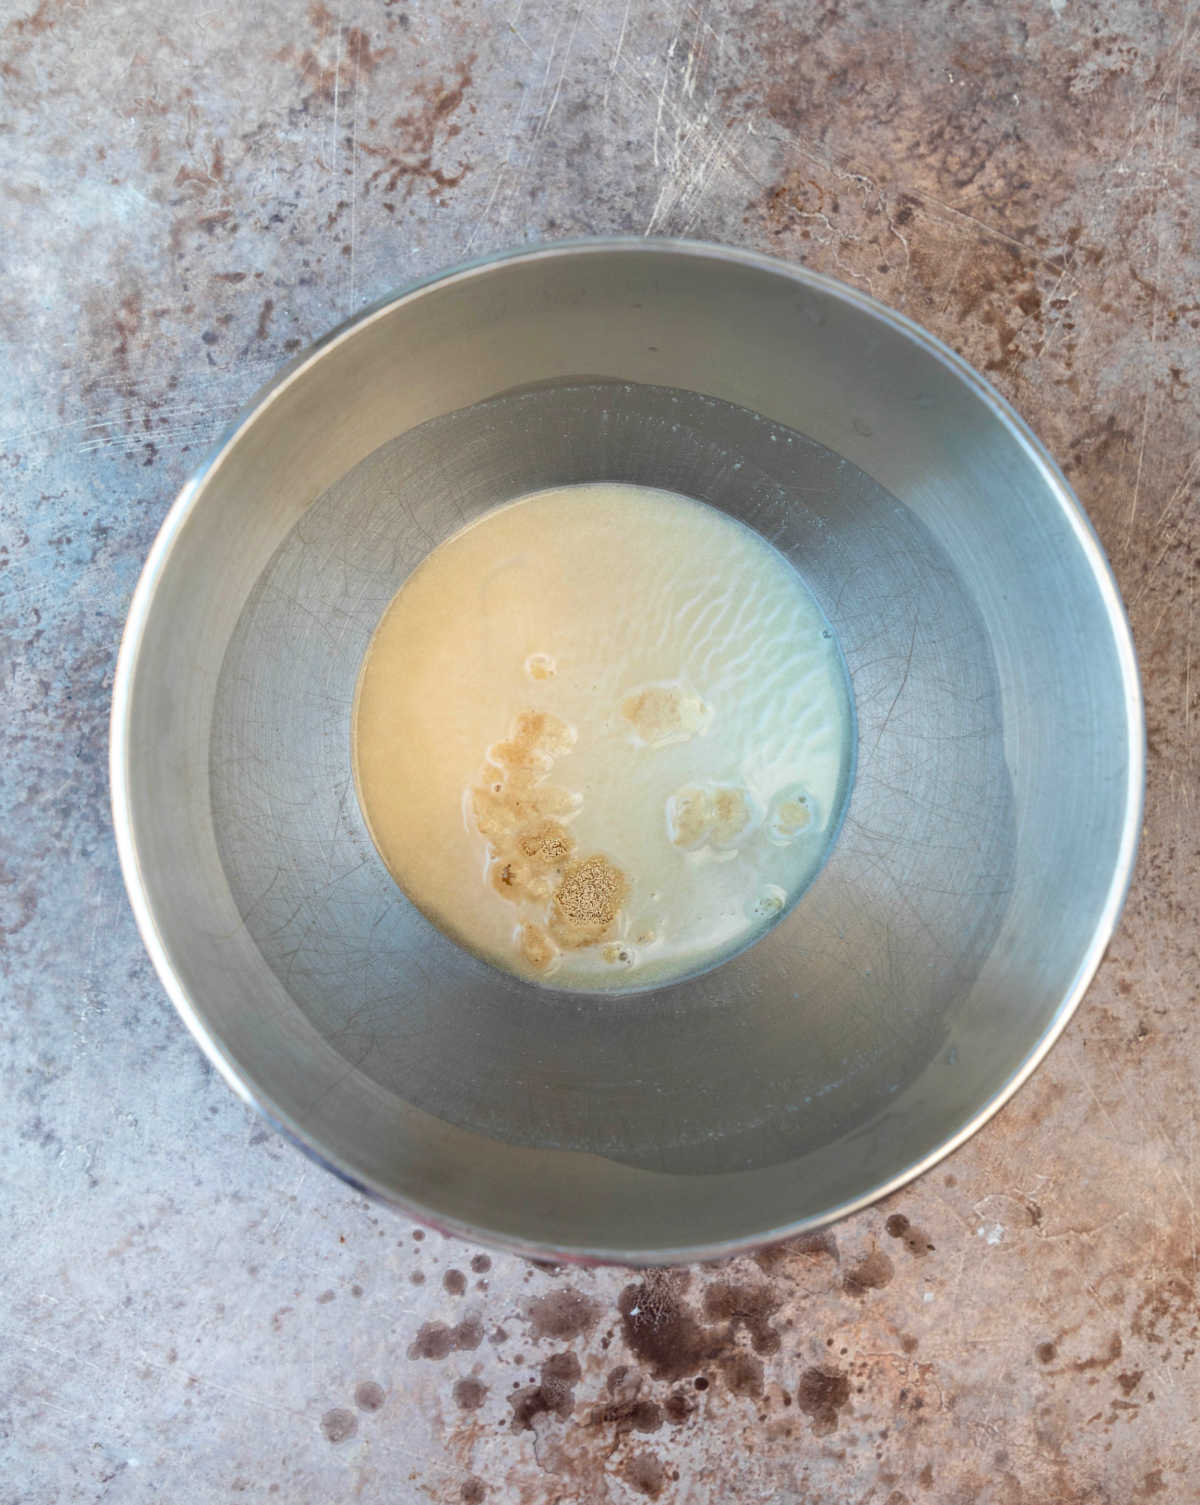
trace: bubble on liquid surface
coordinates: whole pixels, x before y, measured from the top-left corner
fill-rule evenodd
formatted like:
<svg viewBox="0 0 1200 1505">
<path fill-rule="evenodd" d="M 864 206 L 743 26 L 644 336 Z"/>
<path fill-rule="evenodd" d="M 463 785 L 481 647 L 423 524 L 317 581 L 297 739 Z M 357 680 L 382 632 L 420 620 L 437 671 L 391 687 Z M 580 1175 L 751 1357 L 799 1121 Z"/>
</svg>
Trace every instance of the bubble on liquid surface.
<svg viewBox="0 0 1200 1505">
<path fill-rule="evenodd" d="M 553 678 L 557 672 L 557 662 L 552 655 L 542 652 L 534 652 L 527 657 L 524 664 L 525 673 L 531 680 L 542 681 Z"/>
<path fill-rule="evenodd" d="M 817 813 L 813 797 L 803 785 L 796 783 L 779 790 L 772 798 L 767 816 L 766 827 L 769 839 L 779 845 L 791 844 L 817 827 Z"/>
<path fill-rule="evenodd" d="M 765 921 L 772 919 L 782 913 L 787 901 L 786 891 L 777 885 L 766 884 L 750 906 L 751 917 L 756 920 Z"/>
</svg>

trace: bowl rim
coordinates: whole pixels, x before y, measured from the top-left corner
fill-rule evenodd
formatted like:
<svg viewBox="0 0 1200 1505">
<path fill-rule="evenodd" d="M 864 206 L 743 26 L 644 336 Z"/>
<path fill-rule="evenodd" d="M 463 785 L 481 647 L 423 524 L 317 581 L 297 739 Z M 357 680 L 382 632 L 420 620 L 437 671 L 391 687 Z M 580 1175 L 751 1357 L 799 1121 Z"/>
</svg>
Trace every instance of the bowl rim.
<svg viewBox="0 0 1200 1505">
<path fill-rule="evenodd" d="M 708 241 L 625 235 L 544 242 L 493 252 L 420 277 L 351 314 L 278 369 L 244 404 L 182 486 L 166 514 L 137 581 L 120 643 L 112 692 L 109 771 L 114 834 L 122 874 L 139 933 L 165 991 L 196 1042 L 232 1090 L 310 1158 L 356 1190 L 437 1231 L 528 1257 L 579 1264 L 639 1267 L 726 1259 L 827 1226 L 890 1196 L 949 1156 L 984 1126 L 1030 1077 L 1065 1029 L 1092 980 L 1115 931 L 1132 880 L 1144 808 L 1146 748 L 1143 696 L 1131 629 L 1113 571 L 1096 530 L 1057 464 L 1009 402 L 969 362 L 910 318 L 837 279 L 763 253 Z M 131 812 L 132 761 L 129 732 L 137 664 L 150 613 L 168 555 L 215 469 L 262 412 L 326 353 L 374 321 L 434 290 L 487 275 L 495 268 L 545 260 L 617 254 L 712 259 L 745 270 L 769 273 L 844 302 L 914 342 L 964 384 L 1006 429 L 1036 467 L 1080 544 L 1105 608 L 1121 673 L 1128 734 L 1125 815 L 1112 877 L 1092 937 L 1058 1007 L 1016 1071 L 945 1141 L 885 1182 L 808 1218 L 783 1221 L 758 1233 L 714 1243 L 652 1249 L 542 1245 L 446 1216 L 359 1175 L 315 1139 L 232 1061 L 173 968 L 142 871 Z"/>
</svg>

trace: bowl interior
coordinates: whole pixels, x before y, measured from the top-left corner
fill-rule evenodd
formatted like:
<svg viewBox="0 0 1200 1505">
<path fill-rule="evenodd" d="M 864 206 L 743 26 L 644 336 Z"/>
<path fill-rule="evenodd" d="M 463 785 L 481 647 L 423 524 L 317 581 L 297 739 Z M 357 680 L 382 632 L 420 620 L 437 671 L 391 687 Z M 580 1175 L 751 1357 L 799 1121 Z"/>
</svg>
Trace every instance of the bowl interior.
<svg viewBox="0 0 1200 1505">
<path fill-rule="evenodd" d="M 130 834 L 152 947 L 187 1018 L 237 1085 L 343 1173 L 444 1223 L 527 1247 L 649 1260 L 712 1251 L 823 1219 L 886 1189 L 953 1142 L 1008 1091 L 1056 1031 L 1108 937 L 1128 864 L 1139 782 L 1136 683 L 1123 622 L 1099 549 L 1051 470 L 992 396 L 936 347 L 841 288 L 721 252 L 624 246 L 580 248 L 476 268 L 395 302 L 349 329 L 270 394 L 175 513 L 143 586 L 122 736 Z M 471 957 L 427 922 L 396 888 L 365 831 L 350 769 L 350 707 L 363 652 L 386 603 L 431 548 L 490 506 L 540 488 L 606 478 L 667 488 L 713 503 L 754 527 L 794 562 L 839 634 L 859 718 L 857 770 L 842 831 L 824 870 L 786 919 L 745 952 L 697 979 L 624 997 L 576 995 L 525 985 Z"/>
</svg>

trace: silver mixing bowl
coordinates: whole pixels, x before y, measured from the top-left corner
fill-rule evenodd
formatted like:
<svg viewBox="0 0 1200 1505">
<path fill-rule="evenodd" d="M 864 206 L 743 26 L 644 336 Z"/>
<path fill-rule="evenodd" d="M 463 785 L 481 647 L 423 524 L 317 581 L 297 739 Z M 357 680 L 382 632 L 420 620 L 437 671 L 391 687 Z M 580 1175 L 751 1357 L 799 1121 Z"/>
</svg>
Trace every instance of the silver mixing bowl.
<svg viewBox="0 0 1200 1505">
<path fill-rule="evenodd" d="M 1061 475 L 1019 419 L 975 372 L 912 323 L 833 281 L 744 252 L 685 243 L 606 241 L 529 251 L 455 271 L 380 304 L 324 339 L 271 383 L 178 498 L 146 563 L 121 650 L 114 697 L 112 771 L 115 824 L 126 881 L 145 942 L 179 1013 L 235 1091 L 345 1179 L 442 1228 L 544 1256 L 651 1263 L 714 1257 L 833 1220 L 896 1188 L 961 1143 L 1016 1090 L 1066 1024 L 1110 939 L 1134 861 L 1143 783 L 1143 722 L 1135 658 L 1118 594 L 1098 541 Z M 818 879 L 778 927 L 734 959 L 688 982 L 623 997 L 559 993 L 502 975 L 444 938 L 398 891 L 372 846 L 357 805 L 349 760 L 351 700 L 363 651 L 388 600 L 432 547 L 493 504 L 539 488 L 602 478 L 646 484 L 699 497 L 744 519 L 793 560 L 838 632 L 859 717 L 857 772 L 840 838 Z"/>
</svg>

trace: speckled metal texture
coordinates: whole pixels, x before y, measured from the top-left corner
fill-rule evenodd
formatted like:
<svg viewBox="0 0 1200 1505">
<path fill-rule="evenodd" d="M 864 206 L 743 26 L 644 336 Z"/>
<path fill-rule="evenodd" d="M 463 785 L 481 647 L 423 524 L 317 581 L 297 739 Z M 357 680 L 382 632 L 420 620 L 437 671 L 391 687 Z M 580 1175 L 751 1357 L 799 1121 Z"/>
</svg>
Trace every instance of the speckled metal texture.
<svg viewBox="0 0 1200 1505">
<path fill-rule="evenodd" d="M 7 352 L 0 402 L 0 599 L 5 707 L 0 783 L 3 1241 L 0 1247 L 0 1483 L 11 1501 L 638 1502 L 762 1501 L 921 1505 L 1194 1501 L 1200 1488 L 1193 1435 L 1200 1408 L 1197 1230 L 1197 587 L 1200 574 L 1200 425 L 1197 421 L 1197 22 L 1185 4 L 1019 0 L 1014 5 L 524 4 L 267 6 L 250 18 L 196 6 L 42 4 L 0 17 L 0 325 Z M 703 235 L 805 260 L 908 312 L 985 371 L 1058 456 L 1097 526 L 1126 597 L 1146 679 L 1150 762 L 1143 852 L 1122 927 L 1072 1026 L 1033 1080 L 974 1141 L 920 1184 L 818 1238 L 735 1264 L 667 1276 L 543 1269 L 441 1240 L 365 1203 L 272 1136 L 206 1068 L 150 973 L 120 886 L 106 808 L 106 719 L 118 633 L 141 562 L 173 492 L 240 403 L 283 358 L 372 297 L 466 255 L 532 239 L 609 231 Z"/>
</svg>

